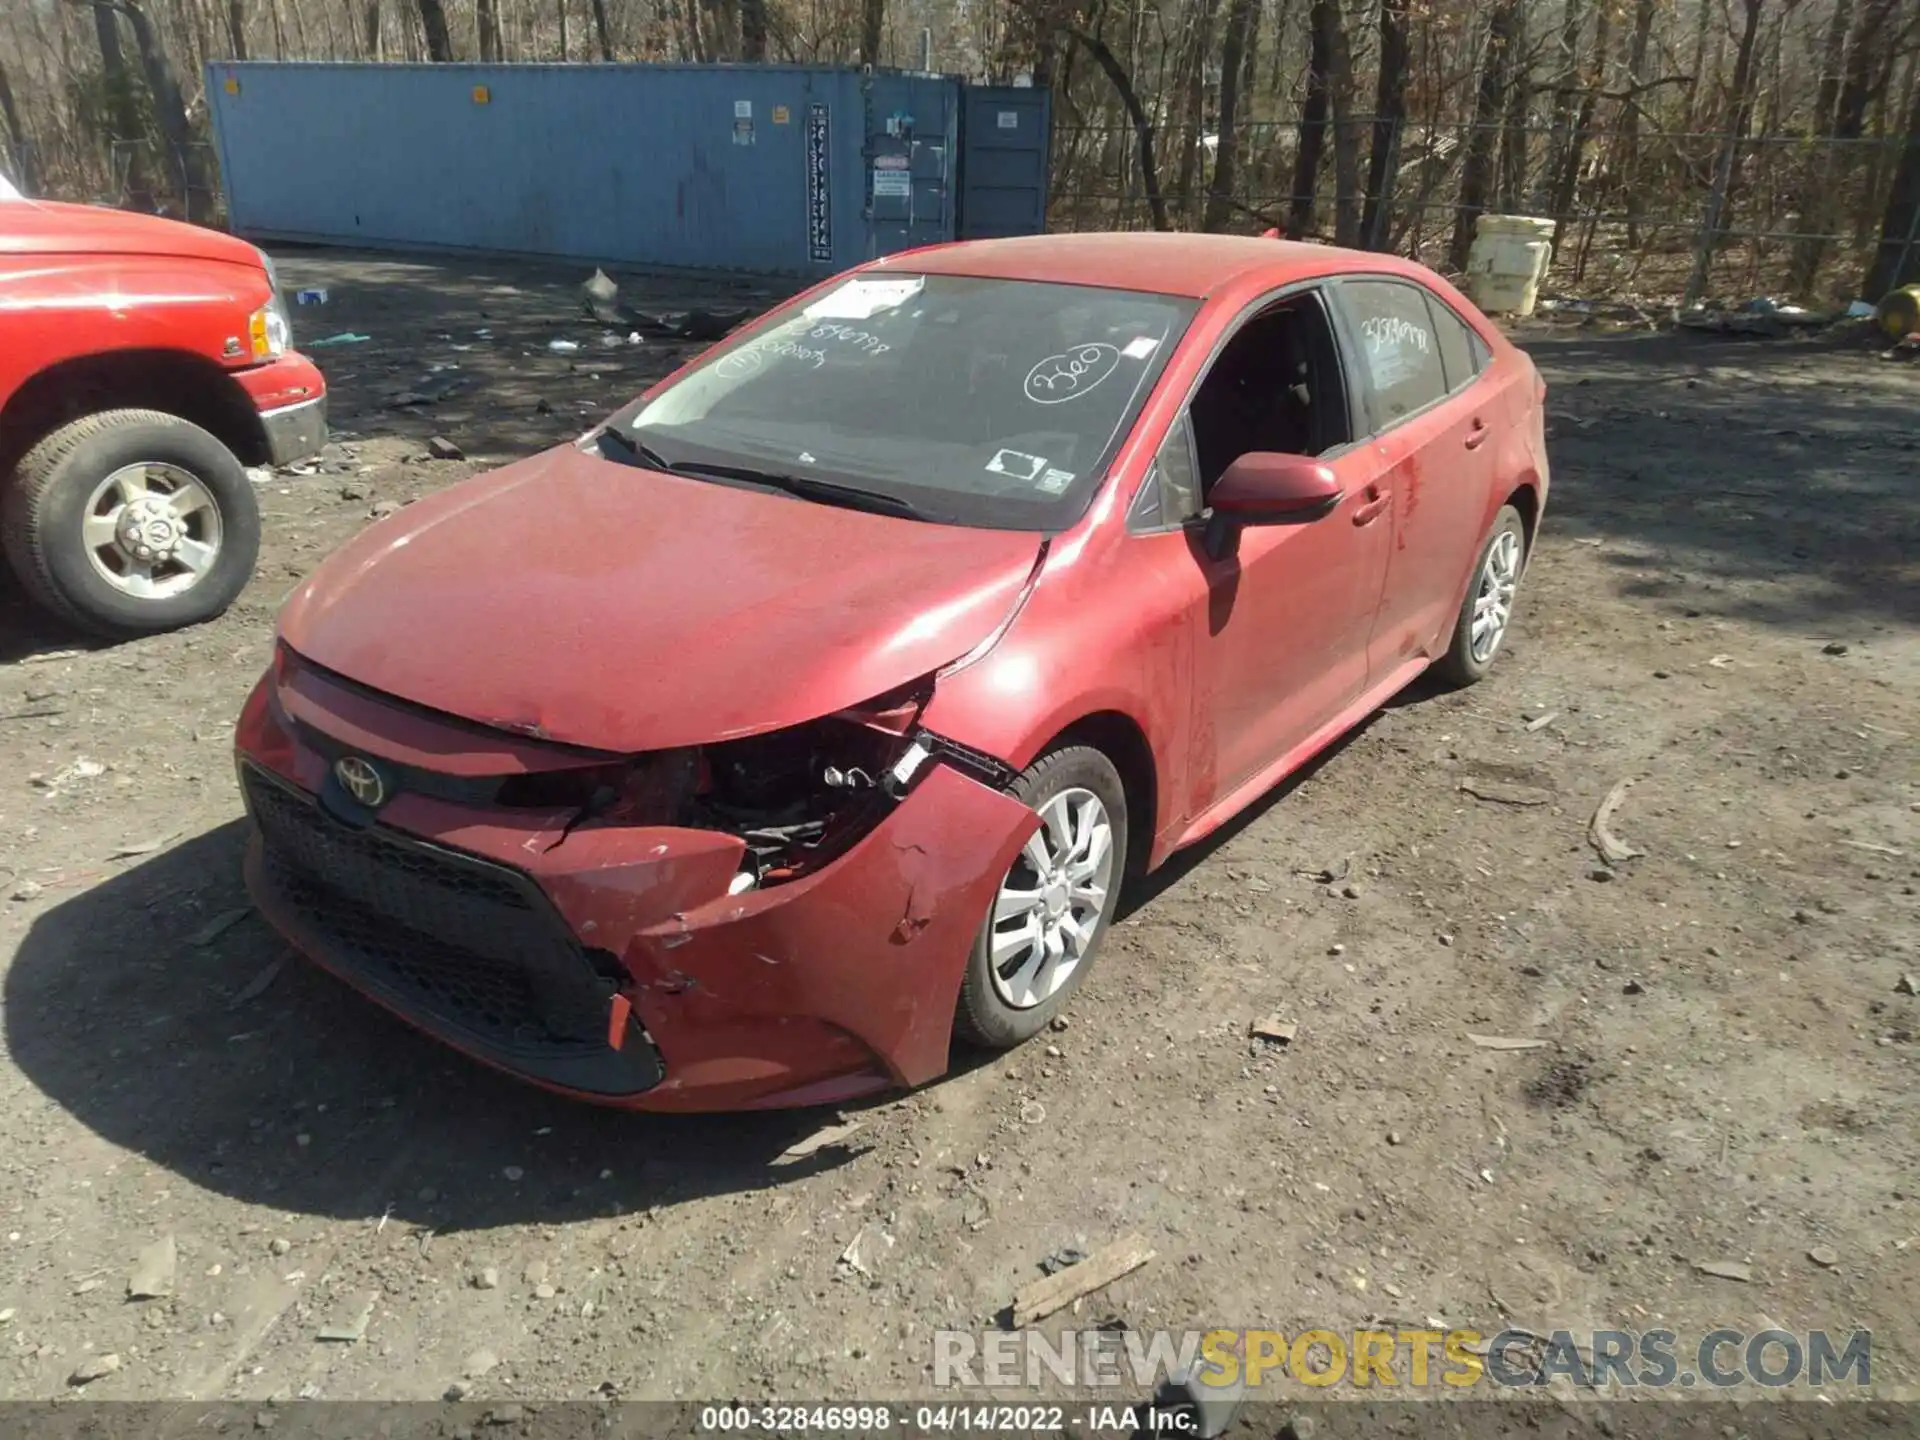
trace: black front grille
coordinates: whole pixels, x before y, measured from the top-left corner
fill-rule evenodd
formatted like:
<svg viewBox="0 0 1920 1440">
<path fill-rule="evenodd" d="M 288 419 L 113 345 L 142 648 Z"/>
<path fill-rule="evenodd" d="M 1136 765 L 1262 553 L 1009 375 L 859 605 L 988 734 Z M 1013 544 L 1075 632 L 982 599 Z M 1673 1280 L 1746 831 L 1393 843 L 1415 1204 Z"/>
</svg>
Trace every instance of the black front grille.
<svg viewBox="0 0 1920 1440">
<path fill-rule="evenodd" d="M 431 1031 L 503 1065 L 594 1093 L 632 1093 L 658 1082 L 658 1057 L 636 1030 L 618 1052 L 606 1043 L 613 982 L 599 973 L 533 881 L 516 870 L 374 826 L 356 830 L 333 820 L 307 795 L 245 766 L 244 794 L 262 840 L 258 875 L 264 906 L 297 945 Z"/>
</svg>

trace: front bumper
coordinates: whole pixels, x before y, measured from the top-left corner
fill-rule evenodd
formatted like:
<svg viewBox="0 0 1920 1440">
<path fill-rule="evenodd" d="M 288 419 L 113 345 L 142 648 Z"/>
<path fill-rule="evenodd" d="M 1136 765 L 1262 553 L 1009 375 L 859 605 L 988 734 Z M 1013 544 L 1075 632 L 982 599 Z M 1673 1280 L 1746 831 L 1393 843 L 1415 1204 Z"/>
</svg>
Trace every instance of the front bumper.
<svg viewBox="0 0 1920 1440">
<path fill-rule="evenodd" d="M 685 828 L 565 827 L 566 815 L 490 809 L 402 789 L 367 830 L 349 831 L 314 804 L 329 763 L 307 736 L 403 767 L 423 764 L 438 748 L 415 716 L 305 676 L 275 697 L 270 677 L 249 698 L 236 738 L 253 826 L 246 875 L 258 908 L 295 947 L 419 1028 L 485 1062 L 552 1089 L 624 1108 L 692 1111 L 828 1103 L 935 1078 L 945 1070 L 954 1009 L 971 945 L 1000 880 L 1038 821 L 1021 802 L 936 762 L 875 829 L 834 862 L 787 884 L 730 896 L 744 847 L 734 835 Z M 525 764 L 525 746 L 503 735 L 501 748 Z"/>
<path fill-rule="evenodd" d="M 327 387 L 322 373 L 306 356 L 290 351 L 275 360 L 234 372 L 234 378 L 247 394 L 259 414 L 270 464 L 281 466 L 318 455 L 327 439 L 326 407 Z"/>
</svg>

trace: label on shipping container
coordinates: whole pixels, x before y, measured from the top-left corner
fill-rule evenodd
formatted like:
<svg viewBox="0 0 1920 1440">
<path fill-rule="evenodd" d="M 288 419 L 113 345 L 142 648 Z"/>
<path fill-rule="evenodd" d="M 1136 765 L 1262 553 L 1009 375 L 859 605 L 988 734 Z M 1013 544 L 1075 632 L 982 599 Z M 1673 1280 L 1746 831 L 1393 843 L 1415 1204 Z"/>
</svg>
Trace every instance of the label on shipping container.
<svg viewBox="0 0 1920 1440">
<path fill-rule="evenodd" d="M 734 115 L 736 119 L 751 119 L 753 111 L 751 100 L 735 100 L 734 105 Z"/>
<path fill-rule="evenodd" d="M 1002 110 L 997 112 L 997 128 L 1005 130 L 1018 129 L 1018 111 L 1012 111 Z"/>
<path fill-rule="evenodd" d="M 737 118 L 733 122 L 733 143 L 738 146 L 751 146 L 754 142 L 754 123 L 751 119 Z"/>
<path fill-rule="evenodd" d="M 909 199 L 912 192 L 912 180 L 909 171 L 896 169 L 876 169 L 873 174 L 873 194 L 875 198 Z"/>
<path fill-rule="evenodd" d="M 831 223 L 829 107 L 825 102 L 813 102 L 809 105 L 806 141 L 806 172 L 809 248 L 810 260 L 817 263 L 831 263 L 833 256 Z"/>
<path fill-rule="evenodd" d="M 772 123 L 779 125 L 787 125 L 790 121 L 790 114 L 789 107 L 782 105 L 776 105 L 772 107 L 771 114 Z"/>
</svg>

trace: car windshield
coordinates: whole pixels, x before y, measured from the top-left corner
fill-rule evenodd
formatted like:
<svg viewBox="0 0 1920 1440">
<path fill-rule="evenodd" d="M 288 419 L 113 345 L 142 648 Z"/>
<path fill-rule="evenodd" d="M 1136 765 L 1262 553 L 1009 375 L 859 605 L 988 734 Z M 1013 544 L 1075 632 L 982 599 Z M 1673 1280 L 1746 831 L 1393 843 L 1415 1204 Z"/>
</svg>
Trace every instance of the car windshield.
<svg viewBox="0 0 1920 1440">
<path fill-rule="evenodd" d="M 937 275 L 867 275 L 850 278 L 709 353 L 692 371 L 615 420 L 610 428 L 631 443 L 624 455 L 602 446 L 609 458 L 639 458 L 697 475 L 705 466 L 735 480 L 767 479 L 826 503 L 862 504 L 949 523 L 1041 531 L 1062 530 L 1080 514 L 1198 305 L 1181 297 L 1071 285 Z"/>
</svg>

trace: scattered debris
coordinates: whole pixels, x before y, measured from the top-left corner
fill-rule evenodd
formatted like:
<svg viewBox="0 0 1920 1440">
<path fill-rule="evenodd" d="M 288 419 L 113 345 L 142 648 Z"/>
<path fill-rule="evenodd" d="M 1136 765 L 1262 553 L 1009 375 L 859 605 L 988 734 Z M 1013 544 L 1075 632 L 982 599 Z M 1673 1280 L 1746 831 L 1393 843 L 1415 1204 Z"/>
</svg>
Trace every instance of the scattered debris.
<svg viewBox="0 0 1920 1440">
<path fill-rule="evenodd" d="M 1552 724 L 1560 715 L 1560 711 L 1550 711 L 1526 721 L 1524 728 L 1528 733 L 1537 732 Z"/>
<path fill-rule="evenodd" d="M 175 831 L 150 840 L 124 844 L 112 851 L 107 858 L 113 860 L 137 857 L 154 853 L 160 850 L 177 838 L 181 832 Z"/>
<path fill-rule="evenodd" d="M 1153 1249 L 1140 1236 L 1130 1236 L 1094 1254 L 1080 1264 L 1025 1286 L 1016 1294 L 1012 1308 L 1012 1323 L 1015 1329 L 1025 1328 L 1150 1262 L 1155 1256 Z"/>
<path fill-rule="evenodd" d="M 1469 1033 L 1467 1038 L 1476 1046 L 1481 1048 L 1502 1051 L 1517 1051 L 1545 1048 L 1551 1043 L 1543 1039 L 1483 1035 Z"/>
<path fill-rule="evenodd" d="M 771 1163 L 781 1165 L 809 1157 L 822 1150 L 831 1147 L 842 1147 L 850 1137 L 863 1128 L 864 1121 L 855 1119 L 837 1122 L 824 1127 L 787 1148 Z"/>
<path fill-rule="evenodd" d="M 1696 1261 L 1694 1268 L 1698 1273 L 1709 1276 L 1744 1283 L 1750 1283 L 1752 1279 L 1752 1271 L 1750 1266 L 1738 1261 Z"/>
<path fill-rule="evenodd" d="M 1352 858 L 1348 857 L 1338 862 L 1336 866 L 1317 870 L 1303 869 L 1295 869 L 1294 874 L 1318 884 L 1332 885 L 1344 880 L 1351 870 Z"/>
<path fill-rule="evenodd" d="M 1900 858 L 1904 852 L 1897 848 L 1872 842 L 1849 839 L 1842 839 L 1840 843 L 1850 847 L 1894 858 Z"/>
<path fill-rule="evenodd" d="M 370 497 L 371 491 L 367 485 L 357 481 L 351 481 L 342 485 L 339 490 L 340 498 L 349 502 L 365 500 Z"/>
<path fill-rule="evenodd" d="M 270 1252 L 277 1256 L 283 1256 L 289 1253 L 291 1246 L 291 1242 L 279 1236 L 269 1242 Z"/>
<path fill-rule="evenodd" d="M 303 289 L 296 292 L 296 303 L 303 306 L 311 304 L 325 306 L 329 301 L 329 292 L 326 288 L 316 287 Z"/>
<path fill-rule="evenodd" d="M 1851 647 L 1844 641 L 1830 641 L 1822 647 L 1822 653 L 1831 656 L 1842 656 L 1848 654 Z"/>
<path fill-rule="evenodd" d="M 1913 996 L 1920 995 L 1920 981 L 1912 972 L 1901 974 L 1895 986 L 1895 993 Z"/>
<path fill-rule="evenodd" d="M 1629 979 L 1622 985 L 1622 993 L 1629 996 L 1635 996 L 1645 993 L 1645 986 L 1639 979 Z"/>
<path fill-rule="evenodd" d="M 1492 780 L 1470 778 L 1459 781 L 1459 789 L 1480 799 L 1494 803 L 1516 806 L 1538 806 L 1550 803 L 1553 798 L 1553 792 L 1537 787 L 1508 784 Z"/>
<path fill-rule="evenodd" d="M 402 507 L 402 503 L 391 499 L 377 501 L 370 509 L 369 516 L 374 519 L 380 519 L 398 512 Z"/>
<path fill-rule="evenodd" d="M 79 781 L 92 780 L 106 773 L 106 765 L 81 757 L 62 767 L 49 778 L 36 781 L 40 788 L 56 793 L 62 788 Z"/>
<path fill-rule="evenodd" d="M 1609 821 L 1622 802 L 1633 781 L 1629 777 L 1616 782 L 1601 801 L 1590 820 L 1588 832 L 1589 839 L 1603 859 L 1611 866 L 1640 856 L 1644 853 L 1620 840 L 1609 828 Z"/>
<path fill-rule="evenodd" d="M 118 1371 L 121 1367 L 121 1357 L 116 1353 L 108 1353 L 84 1359 L 67 1378 L 70 1386 L 83 1387 Z"/>
<path fill-rule="evenodd" d="M 562 339 L 556 339 L 549 342 L 547 347 L 550 352 L 558 354 L 570 354 L 578 352 L 580 348 L 578 342 Z"/>
<path fill-rule="evenodd" d="M 64 707 L 43 707 L 0 714 L 0 722 L 54 717 L 64 713 Z"/>
<path fill-rule="evenodd" d="M 473 1288 L 487 1290 L 498 1288 L 500 1281 L 498 1268 L 491 1266 L 487 1266 L 476 1271 L 470 1278 L 470 1283 Z"/>
<path fill-rule="evenodd" d="M 238 1008 L 261 996 L 271 987 L 284 965 L 284 956 L 271 962 L 231 998 L 227 1007 L 230 1011 Z"/>
<path fill-rule="evenodd" d="M 37 882 L 30 879 L 21 882 L 14 888 L 9 897 L 12 901 L 21 902 L 27 902 L 39 898 L 44 892 L 44 886 Z"/>
<path fill-rule="evenodd" d="M 357 1343 L 364 1337 L 371 1320 L 378 1296 L 369 1295 L 363 1305 L 345 1321 L 324 1327 L 317 1332 L 316 1338 L 321 1341 L 348 1344 Z"/>
<path fill-rule="evenodd" d="M 1816 1245 L 1808 1250 L 1808 1258 L 1817 1265 L 1830 1269 L 1837 1266 L 1840 1258 L 1837 1251 L 1827 1246 Z"/>
<path fill-rule="evenodd" d="M 1040 1262 L 1040 1267 L 1045 1275 L 1052 1276 L 1064 1270 L 1083 1263 L 1087 1258 L 1086 1252 L 1074 1246 L 1065 1246 L 1053 1252 Z"/>
<path fill-rule="evenodd" d="M 215 916 L 191 935 L 188 940 L 189 946 L 200 947 L 207 945 L 252 913 L 250 907 L 241 907 L 222 912 Z"/>
<path fill-rule="evenodd" d="M 1291 1044 L 1297 1034 L 1298 1022 L 1283 1019 L 1277 1014 L 1254 1020 L 1249 1027 L 1249 1036 L 1282 1045 Z"/>
<path fill-rule="evenodd" d="M 139 1252 L 127 1284 L 127 1297 L 131 1300 L 165 1298 L 173 1293 L 177 1264 L 177 1250 L 174 1237 L 170 1234 Z"/>
<path fill-rule="evenodd" d="M 503 1168 L 502 1175 L 510 1182 L 517 1183 L 524 1178 L 525 1171 L 521 1166 L 510 1165 Z"/>
<path fill-rule="evenodd" d="M 838 1257 L 838 1264 L 843 1274 L 856 1274 L 871 1279 L 873 1274 L 868 1265 L 867 1242 L 874 1233 L 872 1226 L 862 1226 Z M 889 1250 L 895 1242 L 891 1235 L 879 1231 L 878 1239 Z"/>
<path fill-rule="evenodd" d="M 462 1372 L 468 1380 L 476 1380 L 493 1370 L 501 1363 L 500 1358 L 495 1352 L 487 1349 L 480 1349 L 470 1354 L 463 1363 Z"/>
<path fill-rule="evenodd" d="M 301 341 L 299 347 L 303 350 L 367 343 L 373 338 L 369 335 L 353 332 L 344 332 L 330 336 L 316 339 Z"/>
<path fill-rule="evenodd" d="M 431 458 L 445 461 L 462 460 L 466 458 L 463 450 L 455 443 L 444 436 L 434 435 L 427 443 L 427 451 Z"/>
</svg>

